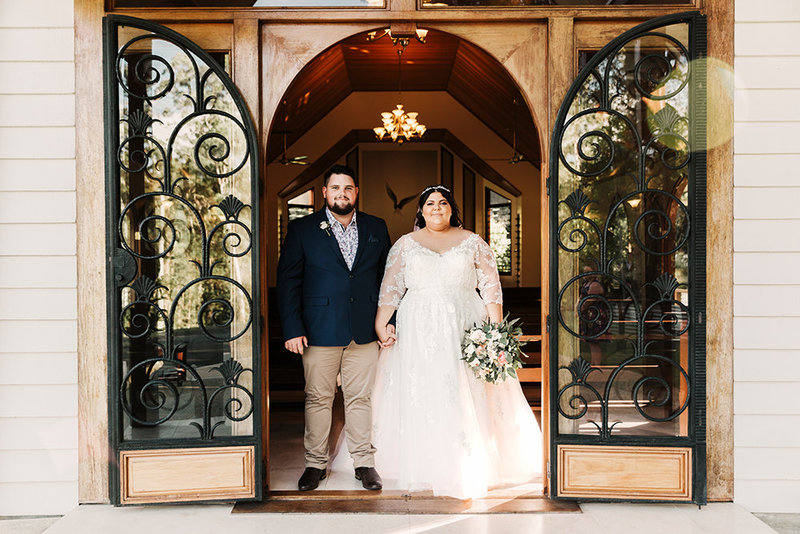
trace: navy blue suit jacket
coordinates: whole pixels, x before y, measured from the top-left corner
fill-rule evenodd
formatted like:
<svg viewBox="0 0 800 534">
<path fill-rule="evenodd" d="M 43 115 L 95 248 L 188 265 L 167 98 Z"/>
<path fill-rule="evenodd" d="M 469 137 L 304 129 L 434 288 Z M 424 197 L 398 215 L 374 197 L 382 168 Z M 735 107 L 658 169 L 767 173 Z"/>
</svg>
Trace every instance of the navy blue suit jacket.
<svg viewBox="0 0 800 534">
<path fill-rule="evenodd" d="M 324 209 L 289 223 L 277 269 L 277 295 L 284 340 L 306 335 L 310 346 L 346 346 L 353 340 L 360 345 L 378 340 L 374 328 L 378 297 L 387 255 L 391 245 L 386 223 L 379 218 L 357 211 L 358 246 L 352 269 L 348 269 L 332 230 L 327 232 L 320 227 L 320 223 L 328 221 Z"/>
</svg>

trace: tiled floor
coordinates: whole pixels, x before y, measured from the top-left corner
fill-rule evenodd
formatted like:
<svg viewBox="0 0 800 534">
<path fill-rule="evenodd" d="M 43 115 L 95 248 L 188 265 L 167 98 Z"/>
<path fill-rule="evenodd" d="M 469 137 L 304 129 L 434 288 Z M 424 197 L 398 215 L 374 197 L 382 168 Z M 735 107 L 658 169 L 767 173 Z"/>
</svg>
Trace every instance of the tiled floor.
<svg viewBox="0 0 800 534">
<path fill-rule="evenodd" d="M 766 534 L 776 532 L 740 506 L 733 504 L 714 504 L 701 508 L 690 505 L 675 505 L 583 504 L 582 513 L 550 514 L 441 515 L 437 516 L 353 514 L 231 514 L 231 505 L 195 505 L 116 508 L 105 505 L 89 505 L 78 507 L 44 531 L 48 534 L 92 534 L 96 533 L 133 534 L 185 533 L 199 534 L 229 532 L 238 534 L 259 533 L 353 533 L 395 534 L 442 533 L 475 534 L 494 533 L 513 534 L 517 533 L 534 534 L 547 533 L 570 534 L 716 534 Z M 5 529 L 4 522 L 0 521 L 0 532 L 17 534 L 30 531 Z"/>
</svg>

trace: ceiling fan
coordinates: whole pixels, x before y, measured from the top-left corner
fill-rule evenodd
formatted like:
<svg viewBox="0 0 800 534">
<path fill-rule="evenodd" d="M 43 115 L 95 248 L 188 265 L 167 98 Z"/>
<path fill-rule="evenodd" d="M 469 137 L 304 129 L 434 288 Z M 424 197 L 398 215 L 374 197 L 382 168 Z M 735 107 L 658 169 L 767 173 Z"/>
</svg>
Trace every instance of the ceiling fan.
<svg viewBox="0 0 800 534">
<path fill-rule="evenodd" d="M 290 132 L 282 131 L 284 132 L 275 132 L 283 134 L 283 149 L 281 157 L 277 160 L 279 164 L 286 165 L 292 164 L 301 165 L 306 165 L 309 163 L 305 160 L 309 157 L 306 155 L 302 155 L 298 156 L 288 157 L 286 152 L 287 150 L 287 139 L 286 135 Z"/>
<path fill-rule="evenodd" d="M 513 153 L 510 158 L 486 158 L 485 161 L 505 161 L 510 164 L 516 164 L 521 162 L 526 161 L 523 155 L 517 150 L 516 145 L 516 128 L 514 128 L 512 132 L 512 147 Z"/>
<path fill-rule="evenodd" d="M 512 156 L 509 158 L 488 158 L 484 161 L 505 161 L 510 164 L 516 164 L 526 160 L 522 154 L 517 150 L 516 143 L 516 108 L 512 115 L 513 119 L 512 136 Z M 515 98 L 512 103 L 515 109 L 519 103 Z"/>
</svg>

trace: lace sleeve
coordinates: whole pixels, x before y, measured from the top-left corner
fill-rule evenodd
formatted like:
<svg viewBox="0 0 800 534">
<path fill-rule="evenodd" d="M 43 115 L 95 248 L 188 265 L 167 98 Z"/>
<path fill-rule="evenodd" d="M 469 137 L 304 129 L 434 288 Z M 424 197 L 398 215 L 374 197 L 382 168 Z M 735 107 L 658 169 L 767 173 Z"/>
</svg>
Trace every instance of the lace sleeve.
<svg viewBox="0 0 800 534">
<path fill-rule="evenodd" d="M 476 248 L 475 265 L 478 283 L 478 289 L 482 298 L 486 304 L 498 304 L 502 305 L 502 288 L 493 251 L 484 240 L 476 236 L 478 244 Z"/>
<path fill-rule="evenodd" d="M 385 270 L 381 285 L 378 306 L 387 306 L 398 307 L 406 290 L 404 275 L 405 268 L 403 254 L 404 244 L 405 239 L 401 238 L 392 246 L 388 254 L 386 262 Z"/>
</svg>

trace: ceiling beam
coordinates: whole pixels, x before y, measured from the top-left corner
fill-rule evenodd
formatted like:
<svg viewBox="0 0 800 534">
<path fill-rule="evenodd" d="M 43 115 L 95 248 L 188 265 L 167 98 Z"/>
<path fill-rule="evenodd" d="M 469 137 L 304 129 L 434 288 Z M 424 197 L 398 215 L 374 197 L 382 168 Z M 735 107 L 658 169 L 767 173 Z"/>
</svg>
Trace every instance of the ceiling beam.
<svg viewBox="0 0 800 534">
<path fill-rule="evenodd" d="M 373 131 L 364 129 L 353 129 L 345 135 L 313 163 L 306 168 L 293 180 L 279 191 L 279 197 L 286 198 L 304 188 L 323 174 L 359 143 L 387 143 L 377 139 Z M 454 135 L 445 129 L 430 129 L 426 131 L 424 139 L 407 141 L 406 144 L 427 143 L 440 143 L 462 160 L 469 167 L 481 176 L 515 196 L 521 196 L 521 192 L 495 169 L 485 161 Z"/>
</svg>

